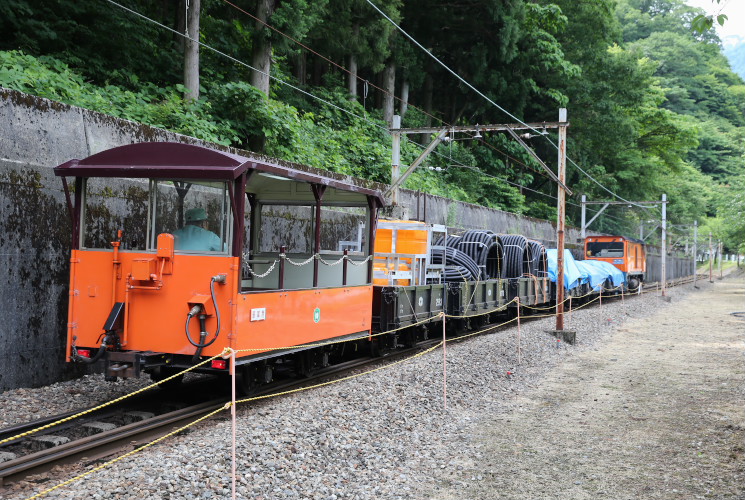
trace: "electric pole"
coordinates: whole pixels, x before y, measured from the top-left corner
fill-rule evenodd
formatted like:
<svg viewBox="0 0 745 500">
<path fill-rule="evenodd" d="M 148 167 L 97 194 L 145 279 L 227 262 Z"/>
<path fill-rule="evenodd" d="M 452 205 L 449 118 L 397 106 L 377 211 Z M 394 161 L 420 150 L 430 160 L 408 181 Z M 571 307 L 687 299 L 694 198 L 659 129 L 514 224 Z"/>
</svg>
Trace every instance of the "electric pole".
<svg viewBox="0 0 745 500">
<path fill-rule="evenodd" d="M 565 192 L 566 170 L 566 146 L 567 112 L 566 108 L 560 108 L 559 113 L 559 121 L 558 134 L 559 138 L 558 147 L 558 174 L 557 211 L 557 284 L 556 313 L 556 331 L 563 331 L 564 327 L 564 257 L 565 235 Z"/>
</svg>

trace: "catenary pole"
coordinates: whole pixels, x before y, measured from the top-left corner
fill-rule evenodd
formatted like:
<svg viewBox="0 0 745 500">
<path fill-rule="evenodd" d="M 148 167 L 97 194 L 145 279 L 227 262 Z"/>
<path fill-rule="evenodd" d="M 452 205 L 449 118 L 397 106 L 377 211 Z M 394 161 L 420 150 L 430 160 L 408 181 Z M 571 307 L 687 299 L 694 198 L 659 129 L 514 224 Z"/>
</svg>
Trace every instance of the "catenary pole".
<svg viewBox="0 0 745 500">
<path fill-rule="evenodd" d="M 400 148 L 401 132 L 391 132 L 392 140 L 392 161 L 391 180 L 391 184 L 395 184 L 400 176 Z M 392 129 L 400 129 L 401 123 L 401 119 L 400 115 L 394 115 L 392 121 Z M 391 194 L 391 201 L 393 205 L 398 205 L 398 195 L 399 191 L 397 187 Z"/>
<path fill-rule="evenodd" d="M 559 179 L 557 197 L 557 272 L 556 317 L 556 331 L 563 331 L 564 293 L 564 257 L 565 235 L 565 190 L 564 188 L 566 180 L 566 132 L 567 112 L 566 108 L 559 108 L 558 149 L 558 175 Z"/>
<path fill-rule="evenodd" d="M 587 200 L 586 195 L 583 194 L 581 197 L 581 237 L 583 245 L 586 238 L 586 202 Z"/>
</svg>

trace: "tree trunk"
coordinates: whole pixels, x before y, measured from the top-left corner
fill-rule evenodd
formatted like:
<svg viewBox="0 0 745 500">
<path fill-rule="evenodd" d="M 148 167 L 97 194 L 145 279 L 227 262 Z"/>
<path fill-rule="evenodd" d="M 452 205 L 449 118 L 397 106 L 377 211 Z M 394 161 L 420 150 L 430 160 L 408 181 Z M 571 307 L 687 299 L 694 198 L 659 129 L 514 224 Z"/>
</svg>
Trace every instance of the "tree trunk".
<svg viewBox="0 0 745 500">
<path fill-rule="evenodd" d="M 402 119 L 403 120 L 408 108 L 408 102 L 410 85 L 408 81 L 404 80 L 401 86 L 401 93 L 400 97 L 401 99 L 400 108 L 399 112 Z"/>
<path fill-rule="evenodd" d="M 296 63 L 295 74 L 297 82 L 301 85 L 305 85 L 307 78 L 307 60 L 306 53 L 301 51 L 298 55 L 296 59 Z"/>
<path fill-rule="evenodd" d="M 354 55 L 350 55 L 349 60 L 349 65 L 348 84 L 348 88 L 349 94 L 351 99 L 357 100 L 358 96 L 358 70 L 356 58 Z"/>
<path fill-rule="evenodd" d="M 383 96 L 382 109 L 383 107 L 383 117 L 386 122 L 391 125 L 394 112 L 395 82 L 395 64 L 393 61 L 389 61 L 386 65 L 383 75 L 383 87 L 386 92 Z"/>
<path fill-rule="evenodd" d="M 250 83 L 265 94 L 269 96 L 272 47 L 272 43 L 265 35 L 267 29 L 261 21 L 266 22 L 273 13 L 275 9 L 275 0 L 259 0 L 256 15 L 259 20 L 255 24 L 255 33 L 252 41 L 253 45 L 252 50 L 252 66 L 256 69 L 252 70 Z"/>
<path fill-rule="evenodd" d="M 200 6 L 201 0 L 189 0 L 188 5 L 188 10 L 186 18 L 186 33 L 188 37 L 185 41 L 184 46 L 184 87 L 186 88 L 185 99 L 199 99 L 199 46 L 198 42 L 199 38 Z"/>
<path fill-rule="evenodd" d="M 185 11 L 186 13 L 186 0 L 179 0 L 175 10 L 175 15 L 176 31 L 179 33 L 185 33 L 186 19 Z M 175 42 L 179 52 L 184 53 L 184 46 L 185 38 L 178 34 L 174 33 Z"/>
</svg>

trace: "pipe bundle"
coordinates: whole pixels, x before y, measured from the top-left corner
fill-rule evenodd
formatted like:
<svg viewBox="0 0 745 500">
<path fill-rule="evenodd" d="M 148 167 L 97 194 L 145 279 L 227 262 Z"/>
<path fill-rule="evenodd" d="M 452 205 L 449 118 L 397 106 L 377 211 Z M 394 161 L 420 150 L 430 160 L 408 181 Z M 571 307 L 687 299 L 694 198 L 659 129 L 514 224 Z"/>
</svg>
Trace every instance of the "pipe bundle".
<svg viewBox="0 0 745 500">
<path fill-rule="evenodd" d="M 444 282 L 461 281 L 477 281 L 480 274 L 479 266 L 468 255 L 452 247 L 448 246 L 444 250 L 435 248 L 432 252 L 432 264 L 442 264 L 444 255 L 445 261 Z"/>
<path fill-rule="evenodd" d="M 547 256 L 545 248 L 540 242 L 533 240 L 528 240 L 530 245 L 532 257 L 530 268 L 530 274 L 539 278 L 548 277 L 548 271 Z"/>
<path fill-rule="evenodd" d="M 502 262 L 503 256 L 502 245 L 499 237 L 490 231 L 470 230 L 459 236 L 448 235 L 446 241 L 440 240 L 434 244 L 446 247 L 444 254 L 446 268 L 444 281 L 478 281 L 503 277 Z M 433 250 L 433 264 L 442 263 L 443 250 Z"/>
<path fill-rule="evenodd" d="M 480 269 L 480 274 L 478 279 L 482 280 L 504 278 L 503 259 L 503 253 L 502 242 L 498 236 L 491 231 L 481 230 L 469 230 L 462 234 L 458 240 L 455 248 L 470 256 Z"/>
<path fill-rule="evenodd" d="M 500 235 L 504 248 L 504 265 L 506 278 L 517 278 L 532 274 L 532 268 L 533 258 L 532 247 L 527 239 L 521 235 Z"/>
</svg>

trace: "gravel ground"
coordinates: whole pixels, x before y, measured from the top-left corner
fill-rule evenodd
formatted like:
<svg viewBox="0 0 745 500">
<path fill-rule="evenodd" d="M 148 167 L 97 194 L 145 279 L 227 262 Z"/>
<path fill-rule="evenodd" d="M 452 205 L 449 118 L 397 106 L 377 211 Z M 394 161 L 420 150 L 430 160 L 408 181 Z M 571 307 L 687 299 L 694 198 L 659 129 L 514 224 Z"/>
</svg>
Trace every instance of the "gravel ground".
<svg viewBox="0 0 745 500">
<path fill-rule="evenodd" d="M 562 470 L 561 463 L 530 462 L 535 469 L 509 467 L 516 457 L 499 458 L 511 436 L 503 432 L 511 418 L 531 419 L 532 426 L 517 430 L 544 437 L 549 446 L 555 431 L 551 425 L 537 425 L 536 418 L 545 423 L 545 415 L 523 413 L 527 398 L 542 394 L 554 373 L 585 360 L 585 356 L 601 351 L 622 333 L 621 327 L 631 318 L 649 318 L 684 302 L 692 289 L 691 285 L 670 289 L 671 304 L 652 294 L 610 301 L 573 312 L 565 326 L 577 331 L 577 346 L 559 343 L 545 332 L 555 326 L 552 318 L 523 323 L 521 330 L 522 363 L 518 365 L 516 327 L 447 345 L 447 409 L 443 409 L 443 353 L 440 349 L 379 371 L 339 383 L 238 408 L 238 497 L 267 499 L 304 498 L 317 499 L 520 498 L 593 498 L 561 494 L 562 488 L 529 488 L 557 475 L 542 477 L 540 468 Z M 191 430 L 49 494 L 47 498 L 108 498 L 175 499 L 230 498 L 230 423 L 227 412 Z M 56 413 L 93 403 L 91 394 L 112 398 L 140 386 L 144 381 L 128 381 L 109 386 L 97 375 L 34 390 L 16 390 L 0 394 L 3 426 L 45 413 Z M 91 467 L 81 465 L 34 478 L 0 490 L 5 499 L 25 498 Z M 609 498 L 627 498 L 612 493 L 626 484 L 605 476 Z M 586 462 L 601 460 L 606 448 L 583 449 Z M 703 284 L 697 294 L 711 292 L 729 281 Z M 741 475 L 743 450 L 729 447 Z M 741 420 L 732 424 L 741 439 L 744 424 Z M 582 380 L 572 379 L 569 385 L 581 388 Z M 555 443 L 561 447 L 571 446 L 572 439 Z M 695 498 L 684 493 L 663 498 Z M 739 394 L 741 400 L 743 371 L 739 372 Z M 716 494 L 700 498 L 730 498 Z M 732 492 L 738 487 L 723 480 Z M 576 481 L 567 477 L 559 482 Z"/>
</svg>

